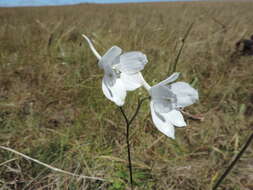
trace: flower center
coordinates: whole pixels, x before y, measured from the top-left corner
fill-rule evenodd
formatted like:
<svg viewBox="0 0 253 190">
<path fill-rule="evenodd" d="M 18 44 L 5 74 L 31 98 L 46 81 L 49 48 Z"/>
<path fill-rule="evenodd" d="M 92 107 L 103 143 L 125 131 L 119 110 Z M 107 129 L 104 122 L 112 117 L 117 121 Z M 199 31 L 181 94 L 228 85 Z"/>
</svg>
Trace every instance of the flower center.
<svg viewBox="0 0 253 190">
<path fill-rule="evenodd" d="M 115 73 L 117 78 L 119 78 L 121 73 L 117 68 L 116 65 L 114 65 L 111 67 L 113 72 Z"/>
<path fill-rule="evenodd" d="M 107 76 L 109 76 L 109 78 L 113 78 L 113 74 L 111 73 Z"/>
</svg>

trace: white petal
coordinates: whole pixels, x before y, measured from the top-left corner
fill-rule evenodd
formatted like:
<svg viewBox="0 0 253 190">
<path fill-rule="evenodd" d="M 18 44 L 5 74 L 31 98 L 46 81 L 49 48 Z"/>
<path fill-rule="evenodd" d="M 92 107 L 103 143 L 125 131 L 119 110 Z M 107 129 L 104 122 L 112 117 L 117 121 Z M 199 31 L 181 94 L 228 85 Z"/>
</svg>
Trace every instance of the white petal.
<svg viewBox="0 0 253 190">
<path fill-rule="evenodd" d="M 150 106 L 151 110 L 151 114 L 153 122 L 157 128 L 157 129 L 163 133 L 167 136 L 172 138 L 175 139 L 175 130 L 173 125 L 165 120 L 164 120 L 160 117 L 164 117 L 165 116 L 161 113 L 158 113 L 162 116 L 158 117 L 160 116 L 155 112 L 153 105 L 153 103 L 151 100 Z"/>
<path fill-rule="evenodd" d="M 143 82 L 141 77 L 140 74 L 140 73 L 130 75 L 123 73 L 121 73 L 120 78 L 122 80 L 123 84 L 125 87 L 127 91 L 132 91 L 142 86 Z"/>
<path fill-rule="evenodd" d="M 176 72 L 171 75 L 166 79 L 159 83 L 158 85 L 165 85 L 174 81 L 177 80 L 180 74 L 179 72 Z"/>
<path fill-rule="evenodd" d="M 176 103 L 174 103 L 170 101 L 159 99 L 154 99 L 153 101 L 153 105 L 156 112 L 161 113 L 167 113 L 171 111 L 176 108 Z"/>
<path fill-rule="evenodd" d="M 176 108 L 176 104 L 177 98 L 176 100 L 176 95 L 172 93 L 172 92 L 168 86 L 163 86 L 157 85 L 150 88 L 150 94 L 152 98 L 154 104 L 154 108 L 156 112 L 162 113 L 166 113 L 170 111 L 175 108 Z"/>
<path fill-rule="evenodd" d="M 114 85 L 112 86 L 106 85 L 106 84 L 103 78 L 102 85 L 102 89 L 104 94 L 109 100 L 113 101 L 116 105 L 121 106 L 123 106 L 125 101 L 126 94 L 126 90 L 120 79 L 117 79 Z"/>
<path fill-rule="evenodd" d="M 125 53 L 120 56 L 120 62 L 117 66 L 117 69 L 121 71 L 122 72 L 129 74 L 133 74 L 139 72 L 144 69 L 144 68 L 148 61 L 146 55 L 140 52 L 136 52 L 138 51 L 134 52 L 129 52 Z"/>
<path fill-rule="evenodd" d="M 103 79 L 106 85 L 113 86 L 115 84 L 117 77 L 117 75 L 116 74 L 108 64 L 104 64 L 103 66 L 104 70 L 104 77 Z"/>
<path fill-rule="evenodd" d="M 101 66 L 102 65 L 105 64 L 112 65 L 116 58 L 120 55 L 122 51 L 121 48 L 118 47 L 118 46 L 114 46 L 110 48 L 102 57 L 100 61 Z"/>
<path fill-rule="evenodd" d="M 182 82 L 177 82 L 170 85 L 171 91 L 176 95 L 177 99 L 177 107 L 185 107 L 190 105 L 194 103 L 199 99 L 198 92 L 198 91 L 191 87 L 188 83 Z"/>
<path fill-rule="evenodd" d="M 185 127 L 186 125 L 185 121 L 184 120 L 183 116 L 180 111 L 174 110 L 173 110 L 169 112 L 165 114 L 164 113 L 166 121 L 168 121 L 173 125 L 179 127 Z"/>
<path fill-rule="evenodd" d="M 150 90 L 150 94 L 153 100 L 154 99 L 169 99 L 169 100 L 171 99 L 172 100 L 176 98 L 175 94 L 173 94 L 170 88 L 168 87 L 170 86 L 166 86 L 154 85 L 156 86 L 152 86 Z"/>
</svg>

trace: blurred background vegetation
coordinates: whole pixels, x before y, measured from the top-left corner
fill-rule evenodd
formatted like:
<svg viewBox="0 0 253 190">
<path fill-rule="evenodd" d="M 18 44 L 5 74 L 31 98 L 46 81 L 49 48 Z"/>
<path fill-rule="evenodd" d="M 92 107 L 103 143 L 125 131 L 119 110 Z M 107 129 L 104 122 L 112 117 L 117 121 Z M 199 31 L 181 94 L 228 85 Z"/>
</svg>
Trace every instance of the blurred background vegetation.
<svg viewBox="0 0 253 190">
<path fill-rule="evenodd" d="M 81 189 L 94 190 L 99 189 L 120 190 L 129 189 L 124 121 L 116 106 L 104 97 L 101 88 L 102 71 L 98 68 L 96 59 L 81 36 L 82 32 L 92 39 L 98 51 L 102 54 L 113 45 L 117 45 L 125 51 L 139 50 L 145 53 L 149 61 L 143 73 L 146 80 L 151 84 L 155 84 L 168 76 L 182 43 L 182 39 L 190 25 L 194 23 L 178 63 L 177 70 L 182 73 L 180 80 L 191 83 L 199 91 L 200 102 L 184 110 L 190 113 L 204 116 L 204 121 L 194 121 L 186 117 L 188 127 L 176 129 L 176 140 L 169 139 L 159 132 L 152 123 L 148 101 L 143 106 L 131 129 L 132 156 L 134 169 L 134 178 L 136 189 L 171 190 L 207 190 L 211 187 L 243 145 L 253 129 L 253 57 L 232 56 L 235 50 L 235 43 L 242 38 L 248 38 L 253 32 L 253 2 L 179 2 L 177 3 L 149 3 L 143 4 L 97 5 L 88 4 L 62 7 L 10 8 L 0 8 L 0 144 L 14 149 L 53 166 L 78 174 L 105 178 L 107 182 L 80 179 L 55 172 L 7 151 L 0 150 L 0 189 L 7 190 L 11 189 L 44 190 L 62 189 L 77 190 Z M 253 149 L 251 145 L 242 158 L 220 187 L 225 190 L 253 190 Z M 148 95 L 142 88 L 134 93 L 129 93 L 124 107 L 129 115 L 133 112 L 138 98 Z"/>
</svg>

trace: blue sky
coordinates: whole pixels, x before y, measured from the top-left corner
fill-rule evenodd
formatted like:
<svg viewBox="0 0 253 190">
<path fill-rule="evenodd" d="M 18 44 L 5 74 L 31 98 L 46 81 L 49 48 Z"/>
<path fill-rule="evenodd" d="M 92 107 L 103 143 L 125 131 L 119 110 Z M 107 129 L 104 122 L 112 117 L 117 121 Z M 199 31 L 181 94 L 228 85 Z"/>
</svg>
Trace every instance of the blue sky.
<svg viewBox="0 0 253 190">
<path fill-rule="evenodd" d="M 176 0 L 0 0 L 0 7 L 4 7 L 23 6 L 37 6 L 56 5 L 66 5 L 82 3 L 117 3 L 136 2 L 152 2 L 171 1 L 178 1 Z"/>
</svg>

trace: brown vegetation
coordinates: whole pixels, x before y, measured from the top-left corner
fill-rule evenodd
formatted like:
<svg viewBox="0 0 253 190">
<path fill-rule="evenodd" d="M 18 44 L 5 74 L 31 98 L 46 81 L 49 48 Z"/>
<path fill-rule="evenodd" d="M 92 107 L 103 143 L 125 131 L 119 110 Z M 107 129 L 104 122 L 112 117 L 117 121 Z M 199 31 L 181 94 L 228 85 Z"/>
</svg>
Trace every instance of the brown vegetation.
<svg viewBox="0 0 253 190">
<path fill-rule="evenodd" d="M 0 150 L 0 189 L 41 189 L 45 190 L 62 189 L 98 189 L 121 190 L 127 189 L 128 175 L 124 124 L 123 119 L 114 104 L 108 101 L 103 95 L 101 88 L 102 73 L 97 66 L 97 62 L 81 35 L 83 33 L 90 37 L 101 54 L 113 45 L 117 45 L 126 51 L 139 50 L 147 54 L 149 61 L 143 74 L 148 81 L 153 84 L 166 78 L 168 72 L 174 62 L 186 31 L 190 24 L 195 22 L 187 39 L 176 69 L 183 74 L 180 80 L 189 82 L 199 90 L 200 102 L 188 108 L 187 112 L 204 116 L 204 121 L 187 120 L 187 128 L 176 130 L 176 141 L 167 138 L 157 130 L 152 123 L 147 102 L 143 105 L 131 131 L 132 154 L 136 189 L 172 190 L 209 190 L 231 160 L 238 152 L 253 129 L 253 105 L 252 101 L 253 91 L 253 57 L 242 57 L 236 60 L 235 64 L 231 64 L 231 57 L 236 42 L 253 34 L 253 4 L 249 2 L 193 2 L 189 3 L 159 3 L 108 5 L 95 5 L 89 4 L 65 7 L 17 8 L 0 8 L 0 144 L 14 149 L 53 166 L 78 174 L 106 178 L 108 182 L 83 180 L 52 171 L 4 150 Z M 220 189 L 251 190 L 253 186 L 253 150 L 252 145 L 223 183 Z M 139 89 L 137 93 L 130 93 L 125 108 L 129 114 L 133 112 L 138 96 L 146 96 L 145 91 Z"/>
</svg>

